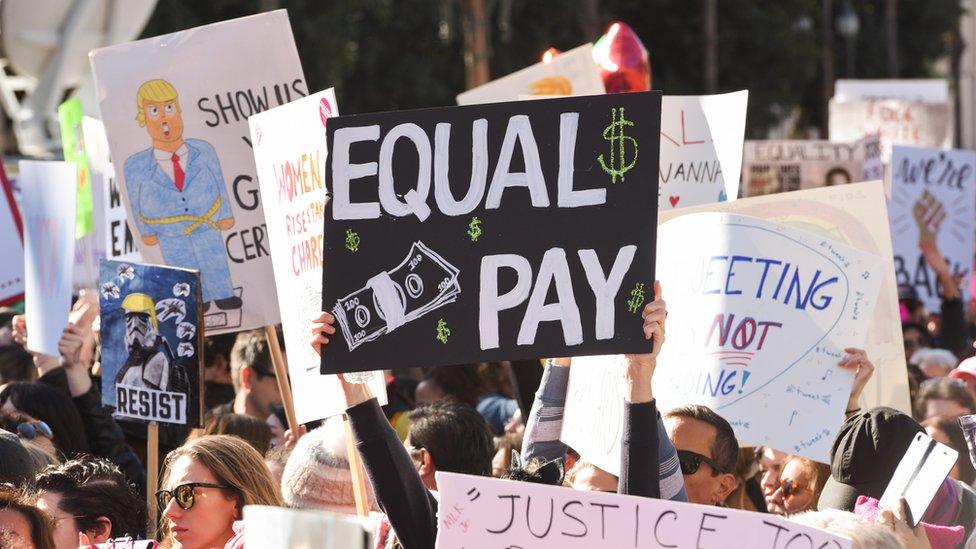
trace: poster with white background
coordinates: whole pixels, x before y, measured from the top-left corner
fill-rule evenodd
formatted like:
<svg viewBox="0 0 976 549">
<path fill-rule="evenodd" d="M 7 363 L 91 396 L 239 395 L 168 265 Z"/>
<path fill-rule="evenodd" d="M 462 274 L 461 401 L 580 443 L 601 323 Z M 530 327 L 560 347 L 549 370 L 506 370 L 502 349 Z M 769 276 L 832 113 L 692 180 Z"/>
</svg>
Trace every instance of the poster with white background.
<svg viewBox="0 0 976 549">
<path fill-rule="evenodd" d="M 334 89 L 330 89 L 250 117 L 249 122 L 266 223 L 284 335 L 297 420 L 304 423 L 343 413 L 346 401 L 336 376 L 319 374 L 320 358 L 311 346 L 310 320 L 322 312 L 322 284 L 324 209 L 327 198 L 324 180 L 327 155 L 325 132 L 328 119 L 339 114 Z M 385 380 L 381 372 L 372 376 L 371 391 L 385 404 Z"/>
<path fill-rule="evenodd" d="M 664 96 L 662 105 L 659 188 L 659 211 L 737 199 L 739 188 L 748 97 L 748 90 L 733 93 L 705 96 Z"/>
<path fill-rule="evenodd" d="M 101 112 L 122 197 L 133 233 L 145 262 L 200 270 L 203 287 L 204 323 L 208 334 L 235 332 L 278 323 L 280 319 L 274 292 L 268 291 L 274 279 L 247 118 L 252 115 L 307 95 L 307 89 L 286 10 L 278 10 L 92 51 L 91 60 Z"/>
<path fill-rule="evenodd" d="M 19 161 L 19 181 L 24 228 L 24 255 L 26 288 L 25 309 L 29 339 L 29 350 L 52 356 L 59 356 L 58 345 L 62 331 L 67 323 L 72 293 L 72 277 L 75 241 L 76 192 L 72 192 L 76 184 L 77 165 L 73 163 L 48 161 Z"/>
<path fill-rule="evenodd" d="M 929 312 L 940 312 L 941 292 L 937 275 L 922 255 L 921 240 L 933 242 L 953 274 L 964 280 L 968 280 L 972 270 L 974 238 L 974 219 L 976 215 L 976 152 L 964 150 L 946 150 L 900 146 L 895 146 L 892 153 L 891 174 L 891 197 L 888 203 L 888 215 L 891 227 L 896 279 L 899 285 L 912 287 Z M 961 288 L 963 303 L 967 300 L 968 287 L 964 283 Z"/>
<path fill-rule="evenodd" d="M 658 276 L 669 308 L 667 343 L 662 347 L 654 377 L 655 395 L 662 410 L 689 404 L 705 404 L 728 420 L 740 441 L 769 447 L 828 463 L 830 446 L 842 420 L 853 377 L 851 372 L 837 367 L 847 347 L 864 348 L 884 268 L 883 259 L 837 242 L 778 223 L 750 217 L 717 212 L 693 214 L 670 220 L 658 226 Z"/>
<path fill-rule="evenodd" d="M 886 163 L 890 162 L 892 146 L 897 144 L 933 148 L 948 148 L 952 146 L 953 130 L 952 112 L 950 104 L 945 102 L 918 102 L 899 100 L 856 100 L 844 101 L 834 98 L 829 103 L 829 140 L 834 141 L 854 141 L 876 133 L 880 133 L 882 148 L 882 160 Z"/>
<path fill-rule="evenodd" d="M 558 54 L 548 62 L 540 62 L 501 78 L 492 81 L 457 95 L 457 105 L 466 105 L 518 100 L 520 95 L 560 96 L 565 95 L 593 95 L 605 93 L 605 89 L 596 64 L 593 59 L 593 44 L 585 44 L 569 51 Z"/>
<path fill-rule="evenodd" d="M 93 219 L 96 229 L 102 240 L 102 257 L 123 261 L 141 262 L 141 258 L 136 241 L 126 221 L 126 213 L 114 167 L 112 163 L 104 127 L 100 120 L 85 116 L 82 122 L 82 129 L 85 141 L 85 146 L 92 178 L 93 208 Z"/>
</svg>

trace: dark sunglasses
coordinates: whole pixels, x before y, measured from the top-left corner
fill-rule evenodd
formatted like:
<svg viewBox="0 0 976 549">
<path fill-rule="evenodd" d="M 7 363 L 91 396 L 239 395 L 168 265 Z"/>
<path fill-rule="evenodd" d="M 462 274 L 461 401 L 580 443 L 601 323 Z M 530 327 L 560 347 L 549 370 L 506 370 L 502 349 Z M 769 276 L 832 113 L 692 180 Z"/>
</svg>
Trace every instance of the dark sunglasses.
<svg viewBox="0 0 976 549">
<path fill-rule="evenodd" d="M 784 499 L 788 499 L 807 489 L 794 480 L 790 479 L 782 479 L 780 482 L 780 486 Z"/>
<path fill-rule="evenodd" d="M 218 484 L 201 482 L 194 482 L 180 485 L 171 490 L 160 490 L 155 493 L 160 511 L 165 509 L 173 498 L 182 509 L 187 510 L 191 509 L 195 502 L 195 489 L 199 487 L 202 488 L 214 488 L 234 491 L 232 487 Z"/>
<path fill-rule="evenodd" d="M 19 435 L 28 440 L 34 440 L 39 434 L 53 441 L 53 434 L 51 428 L 43 421 L 38 421 L 35 423 L 20 423 L 17 427 L 17 431 Z"/>
<path fill-rule="evenodd" d="M 696 452 L 684 450 L 677 450 L 679 464 L 683 475 L 694 475 L 698 470 L 703 462 L 707 464 L 717 473 L 726 473 L 726 471 L 712 459 Z"/>
</svg>

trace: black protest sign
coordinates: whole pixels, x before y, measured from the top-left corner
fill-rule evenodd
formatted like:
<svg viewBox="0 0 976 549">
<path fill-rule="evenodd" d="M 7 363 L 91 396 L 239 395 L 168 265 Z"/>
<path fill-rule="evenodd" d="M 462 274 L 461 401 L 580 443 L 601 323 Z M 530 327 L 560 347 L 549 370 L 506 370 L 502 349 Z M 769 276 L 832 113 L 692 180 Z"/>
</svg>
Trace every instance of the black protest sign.
<svg viewBox="0 0 976 549">
<path fill-rule="evenodd" d="M 330 119 L 327 126 L 328 158 L 325 181 L 330 194 L 325 219 L 323 306 L 337 317 L 337 332 L 323 354 L 322 373 L 558 356 L 646 352 L 651 346 L 643 337 L 640 311 L 653 297 L 661 104 L 659 91 L 343 116 Z"/>
</svg>

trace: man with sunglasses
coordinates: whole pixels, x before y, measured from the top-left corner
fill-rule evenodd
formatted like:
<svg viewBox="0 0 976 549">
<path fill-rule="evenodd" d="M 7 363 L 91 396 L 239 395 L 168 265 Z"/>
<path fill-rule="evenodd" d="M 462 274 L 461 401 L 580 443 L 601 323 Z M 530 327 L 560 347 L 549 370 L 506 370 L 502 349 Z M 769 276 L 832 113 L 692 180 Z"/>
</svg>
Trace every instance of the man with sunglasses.
<svg viewBox="0 0 976 549">
<path fill-rule="evenodd" d="M 708 407 L 700 405 L 689 405 L 670 410 L 663 417 L 670 438 L 676 449 L 688 496 L 689 502 L 708 505 L 721 505 L 737 485 L 734 473 L 738 458 L 739 447 L 733 429 L 727 421 Z"/>
<path fill-rule="evenodd" d="M 282 403 L 277 381 L 271 361 L 270 352 L 264 329 L 250 331 L 238 333 L 230 355 L 231 375 L 235 393 L 234 400 L 211 409 L 210 415 L 217 416 L 229 413 L 234 413 L 250 415 L 264 421 L 273 413 L 272 406 Z"/>
</svg>

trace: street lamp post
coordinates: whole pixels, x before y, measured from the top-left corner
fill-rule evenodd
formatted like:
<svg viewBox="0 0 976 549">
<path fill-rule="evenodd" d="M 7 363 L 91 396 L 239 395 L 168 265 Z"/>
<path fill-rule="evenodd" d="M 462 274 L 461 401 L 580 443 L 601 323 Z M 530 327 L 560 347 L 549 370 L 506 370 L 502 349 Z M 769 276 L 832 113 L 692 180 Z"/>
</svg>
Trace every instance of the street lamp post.
<svg viewBox="0 0 976 549">
<path fill-rule="evenodd" d="M 841 12 L 838 16 L 836 21 L 838 33 L 845 39 L 846 53 L 845 69 L 846 75 L 849 78 L 854 76 L 854 50 L 859 29 L 860 23 L 857 15 L 852 8 L 850 0 L 845 0 Z"/>
</svg>

